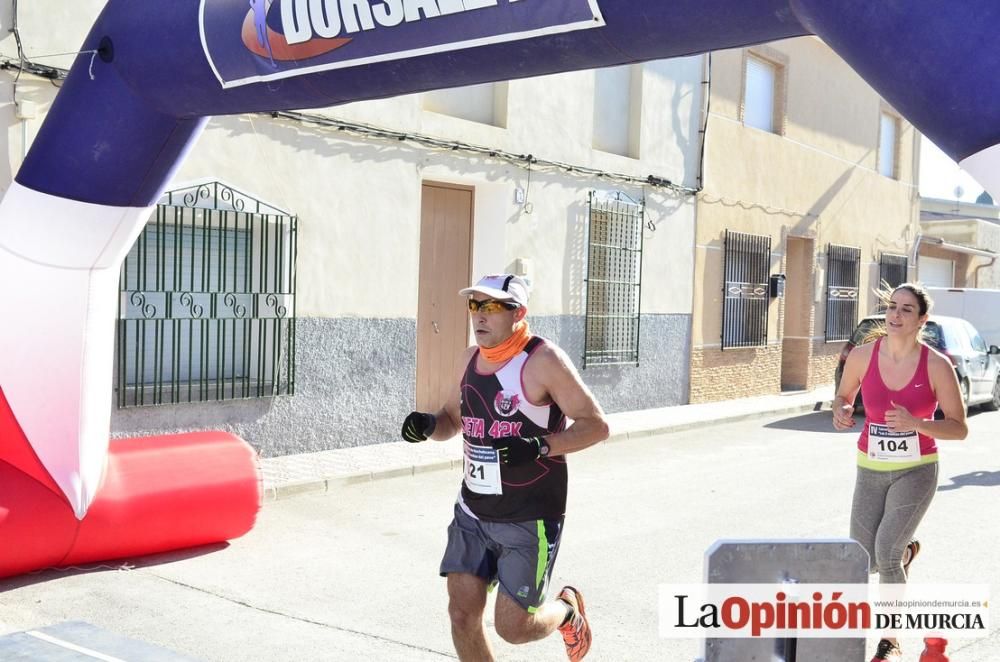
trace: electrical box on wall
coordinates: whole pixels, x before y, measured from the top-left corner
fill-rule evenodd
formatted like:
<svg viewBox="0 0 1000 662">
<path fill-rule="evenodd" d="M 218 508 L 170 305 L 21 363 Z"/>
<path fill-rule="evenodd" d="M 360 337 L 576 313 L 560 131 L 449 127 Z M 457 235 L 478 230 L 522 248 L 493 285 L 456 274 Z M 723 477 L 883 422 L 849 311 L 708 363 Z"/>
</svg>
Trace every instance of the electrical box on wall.
<svg viewBox="0 0 1000 662">
<path fill-rule="evenodd" d="M 16 101 L 16 117 L 19 119 L 32 119 L 36 117 L 37 111 L 36 102 L 25 100 Z"/>
<path fill-rule="evenodd" d="M 783 274 L 774 274 L 770 276 L 770 284 L 769 291 L 772 298 L 784 298 L 786 276 Z"/>
<path fill-rule="evenodd" d="M 528 258 L 523 258 L 519 257 L 514 260 L 513 265 L 513 272 L 514 274 L 530 280 L 532 268 L 531 260 Z"/>
</svg>

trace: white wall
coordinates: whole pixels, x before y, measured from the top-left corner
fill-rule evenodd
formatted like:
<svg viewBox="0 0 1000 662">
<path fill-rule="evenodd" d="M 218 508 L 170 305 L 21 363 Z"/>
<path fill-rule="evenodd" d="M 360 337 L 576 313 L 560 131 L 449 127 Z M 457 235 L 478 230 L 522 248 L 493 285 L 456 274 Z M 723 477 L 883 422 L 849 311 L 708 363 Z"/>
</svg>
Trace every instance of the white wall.
<svg viewBox="0 0 1000 662">
<path fill-rule="evenodd" d="M 17 26 L 22 39 L 22 45 L 25 57 L 38 63 L 68 69 L 74 59 L 74 54 L 53 56 L 57 54 L 77 52 L 107 0 L 73 0 L 67 3 L 56 0 L 19 0 L 18 5 Z M 4 56 L 16 58 L 18 53 L 14 36 L 11 32 L 13 25 L 13 2 L 4 2 L 0 8 L 0 51 Z"/>
</svg>

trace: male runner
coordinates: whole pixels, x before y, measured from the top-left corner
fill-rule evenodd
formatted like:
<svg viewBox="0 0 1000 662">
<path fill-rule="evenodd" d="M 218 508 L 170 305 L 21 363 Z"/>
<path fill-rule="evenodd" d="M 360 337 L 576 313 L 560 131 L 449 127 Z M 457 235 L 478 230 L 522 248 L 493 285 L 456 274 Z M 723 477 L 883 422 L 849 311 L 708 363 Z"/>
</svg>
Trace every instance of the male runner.
<svg viewBox="0 0 1000 662">
<path fill-rule="evenodd" d="M 486 277 L 458 294 L 467 297 L 476 344 L 464 351 L 462 371 L 452 397 L 436 414 L 412 412 L 403 423 L 402 436 L 406 441 L 445 440 L 462 431 L 465 447 L 464 481 L 455 508 L 440 572 L 447 580 L 452 636 L 460 661 L 492 661 L 494 657 L 482 624 L 488 588 L 499 584 L 495 613 L 496 632 L 509 643 L 520 644 L 541 639 L 559 629 L 571 661 L 581 660 L 590 649 L 591 635 L 580 590 L 566 585 L 554 601 L 544 600 L 559 545 L 567 496 L 566 456 L 608 438 L 608 427 L 603 412 L 562 350 L 530 332 L 526 321 L 529 285 L 519 276 L 503 274 Z"/>
</svg>

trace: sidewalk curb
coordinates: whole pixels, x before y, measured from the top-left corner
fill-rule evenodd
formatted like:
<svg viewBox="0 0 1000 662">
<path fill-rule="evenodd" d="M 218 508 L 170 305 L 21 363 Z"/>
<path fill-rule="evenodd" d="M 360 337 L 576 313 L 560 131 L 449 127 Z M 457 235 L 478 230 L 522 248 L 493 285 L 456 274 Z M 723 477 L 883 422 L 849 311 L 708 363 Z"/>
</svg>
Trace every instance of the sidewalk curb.
<svg viewBox="0 0 1000 662">
<path fill-rule="evenodd" d="M 429 462 L 378 470 L 285 483 L 265 488 L 263 499 L 265 503 L 302 495 L 328 493 L 340 488 L 382 480 L 416 475 L 424 473 L 461 468 L 463 460 L 459 458 L 448 460 L 435 459 Z M 616 443 L 702 427 L 729 424 L 773 416 L 821 411 L 830 404 L 830 400 L 818 400 L 812 403 L 798 404 L 780 408 L 734 414 L 710 419 L 684 421 L 613 433 L 604 443 Z"/>
<path fill-rule="evenodd" d="M 729 424 L 762 418 L 775 415 L 816 412 L 821 411 L 824 406 L 829 407 L 831 401 L 817 401 L 812 404 L 792 405 L 787 407 L 757 412 L 742 413 L 711 419 L 685 421 L 637 430 L 614 433 L 605 442 L 615 442 L 632 439 L 636 439 L 668 433 L 684 431 L 700 427 Z"/>
<path fill-rule="evenodd" d="M 393 478 L 413 476 L 418 474 L 450 469 L 460 468 L 463 462 L 461 459 L 437 460 L 431 462 L 375 471 L 366 471 L 325 478 L 308 479 L 304 481 L 285 483 L 264 489 L 264 501 L 269 502 L 305 494 L 324 493 L 330 492 L 339 487 L 348 487 L 354 485 Z"/>
</svg>

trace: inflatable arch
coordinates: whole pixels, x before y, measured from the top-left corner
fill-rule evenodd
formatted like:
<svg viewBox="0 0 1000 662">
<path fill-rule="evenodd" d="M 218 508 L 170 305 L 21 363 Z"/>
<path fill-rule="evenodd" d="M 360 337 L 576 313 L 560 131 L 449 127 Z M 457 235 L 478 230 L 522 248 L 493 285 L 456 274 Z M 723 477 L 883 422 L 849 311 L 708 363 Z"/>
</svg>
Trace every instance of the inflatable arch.
<svg viewBox="0 0 1000 662">
<path fill-rule="evenodd" d="M 241 535 L 253 525 L 260 492 L 252 452 L 238 439 L 214 433 L 110 444 L 111 373 L 119 266 L 172 174 L 211 115 L 318 107 L 434 89 L 680 56 L 810 34 L 818 35 L 904 116 L 1000 198 L 1000 87 L 993 82 L 1000 65 L 1000 7 L 995 0 L 953 0 L 943 12 L 940 3 L 853 0 L 312 0 L 109 0 L 94 26 L 18 174 L 0 204 L 0 310 L 23 310 L 42 300 L 50 313 L 0 326 L 0 540 L 19 542 L 0 549 L 0 576 L 46 566 L 196 544 Z"/>
</svg>

